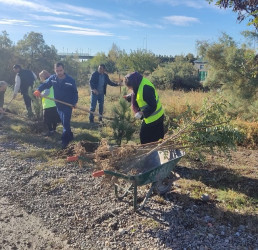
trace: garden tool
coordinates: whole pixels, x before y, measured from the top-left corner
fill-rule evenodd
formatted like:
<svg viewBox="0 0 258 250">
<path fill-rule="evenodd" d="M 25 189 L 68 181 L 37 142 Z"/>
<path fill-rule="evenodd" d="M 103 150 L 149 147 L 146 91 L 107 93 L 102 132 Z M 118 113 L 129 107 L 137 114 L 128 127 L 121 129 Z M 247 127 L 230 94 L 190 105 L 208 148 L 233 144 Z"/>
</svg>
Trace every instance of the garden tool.
<svg viewBox="0 0 258 250">
<path fill-rule="evenodd" d="M 79 107 L 76 106 L 75 108 L 72 104 L 58 100 L 54 98 L 44 96 L 44 98 L 57 102 L 58 102 L 71 107 L 74 108 L 84 111 L 88 113 L 91 113 L 102 118 L 109 120 L 114 120 L 114 118 L 107 117 L 91 111 L 87 109 Z"/>
</svg>

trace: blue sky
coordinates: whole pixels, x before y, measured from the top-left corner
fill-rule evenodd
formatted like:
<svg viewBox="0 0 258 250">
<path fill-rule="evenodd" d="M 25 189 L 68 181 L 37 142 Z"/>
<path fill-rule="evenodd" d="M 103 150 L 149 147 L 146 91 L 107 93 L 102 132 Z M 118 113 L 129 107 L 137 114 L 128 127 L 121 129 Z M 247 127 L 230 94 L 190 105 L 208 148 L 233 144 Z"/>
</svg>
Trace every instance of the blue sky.
<svg viewBox="0 0 258 250">
<path fill-rule="evenodd" d="M 58 1 L 52 0 L 0 0 L 0 31 L 6 30 L 11 40 L 15 42 L 23 38 L 24 35 L 32 31 L 42 33 L 45 40 L 46 44 L 55 46 L 58 52 L 74 52 L 87 53 L 94 55 L 98 52 L 103 52 L 108 53 L 114 43 L 121 49 L 128 53 L 132 50 L 142 49 L 146 49 L 156 54 L 167 55 L 177 55 L 191 53 L 196 54 L 196 41 L 201 40 L 216 41 L 223 31 L 233 37 L 235 41 L 242 43 L 246 41 L 240 33 L 242 30 L 252 30 L 253 28 L 246 25 L 247 21 L 240 23 L 237 22 L 237 14 L 229 10 L 222 10 L 213 5 L 209 5 L 205 0 L 74 0 L 74 1 L 62 0 Z"/>
</svg>

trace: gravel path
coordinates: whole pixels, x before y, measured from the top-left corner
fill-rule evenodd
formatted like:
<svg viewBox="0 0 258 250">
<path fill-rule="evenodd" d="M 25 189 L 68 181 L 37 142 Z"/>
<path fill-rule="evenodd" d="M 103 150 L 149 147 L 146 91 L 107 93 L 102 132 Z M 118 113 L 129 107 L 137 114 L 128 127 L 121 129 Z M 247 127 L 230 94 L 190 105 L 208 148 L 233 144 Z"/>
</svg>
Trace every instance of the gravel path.
<svg viewBox="0 0 258 250">
<path fill-rule="evenodd" d="M 211 202 L 198 201 L 185 197 L 189 202 L 182 202 L 182 196 L 179 200 L 180 194 L 172 191 L 162 198 L 158 196 L 151 196 L 146 205 L 144 210 L 139 213 L 135 213 L 132 208 L 132 200 L 130 196 L 121 202 L 116 200 L 113 189 L 102 182 L 101 178 L 91 178 L 92 168 L 80 168 L 77 164 L 68 163 L 62 167 L 58 166 L 40 167 L 39 160 L 31 159 L 21 160 L 14 157 L 12 152 L 26 152 L 28 148 L 13 141 L 3 142 L 0 135 L 0 245 L 0 249 L 240 249 L 258 249 L 258 236 L 248 230 L 248 225 L 240 225 L 234 227 L 226 222 L 222 223 L 216 219 L 210 211 L 219 209 Z M 139 195 L 142 200 L 146 191 L 143 187 Z"/>
</svg>

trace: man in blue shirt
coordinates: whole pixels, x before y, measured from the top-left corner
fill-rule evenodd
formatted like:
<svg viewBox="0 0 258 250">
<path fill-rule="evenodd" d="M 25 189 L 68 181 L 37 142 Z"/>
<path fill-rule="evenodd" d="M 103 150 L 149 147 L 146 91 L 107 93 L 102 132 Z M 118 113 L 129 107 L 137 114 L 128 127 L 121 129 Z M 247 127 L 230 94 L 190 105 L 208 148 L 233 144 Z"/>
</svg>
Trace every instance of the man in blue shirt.
<svg viewBox="0 0 258 250">
<path fill-rule="evenodd" d="M 60 101 L 68 103 L 75 107 L 78 101 L 78 93 L 75 81 L 71 76 L 67 75 L 64 71 L 64 65 L 60 62 L 55 64 L 55 70 L 56 74 L 52 75 L 43 83 L 42 83 L 34 93 L 35 96 L 39 97 L 41 92 L 46 89 L 53 87 L 54 91 L 54 98 Z M 57 110 L 61 120 L 63 126 L 62 141 L 62 149 L 66 148 L 69 142 L 73 140 L 73 134 L 71 130 L 70 123 L 72 112 L 72 107 L 58 102 L 56 104 Z"/>
<path fill-rule="evenodd" d="M 110 80 L 108 75 L 105 72 L 105 65 L 101 63 L 98 67 L 98 70 L 93 73 L 90 80 L 91 94 L 91 101 L 90 110 L 91 112 L 95 112 L 97 101 L 99 104 L 99 120 L 101 123 L 102 119 L 103 112 L 104 106 L 104 95 L 106 95 L 106 92 L 107 84 L 111 86 L 119 86 L 122 84 L 118 83 L 120 84 L 115 83 Z M 90 113 L 89 117 L 90 123 L 94 123 L 94 117 L 93 113 Z"/>
</svg>

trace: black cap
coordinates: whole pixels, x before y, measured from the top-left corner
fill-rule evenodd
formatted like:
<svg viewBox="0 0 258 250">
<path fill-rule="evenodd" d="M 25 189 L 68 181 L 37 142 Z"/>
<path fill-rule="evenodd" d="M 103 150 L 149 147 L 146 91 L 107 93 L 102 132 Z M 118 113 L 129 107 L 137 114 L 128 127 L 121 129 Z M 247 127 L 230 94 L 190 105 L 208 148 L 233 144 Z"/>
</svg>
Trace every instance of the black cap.
<svg viewBox="0 0 258 250">
<path fill-rule="evenodd" d="M 17 69 L 17 68 L 21 69 L 21 66 L 17 64 L 16 63 L 13 67 L 13 69 Z"/>
</svg>

